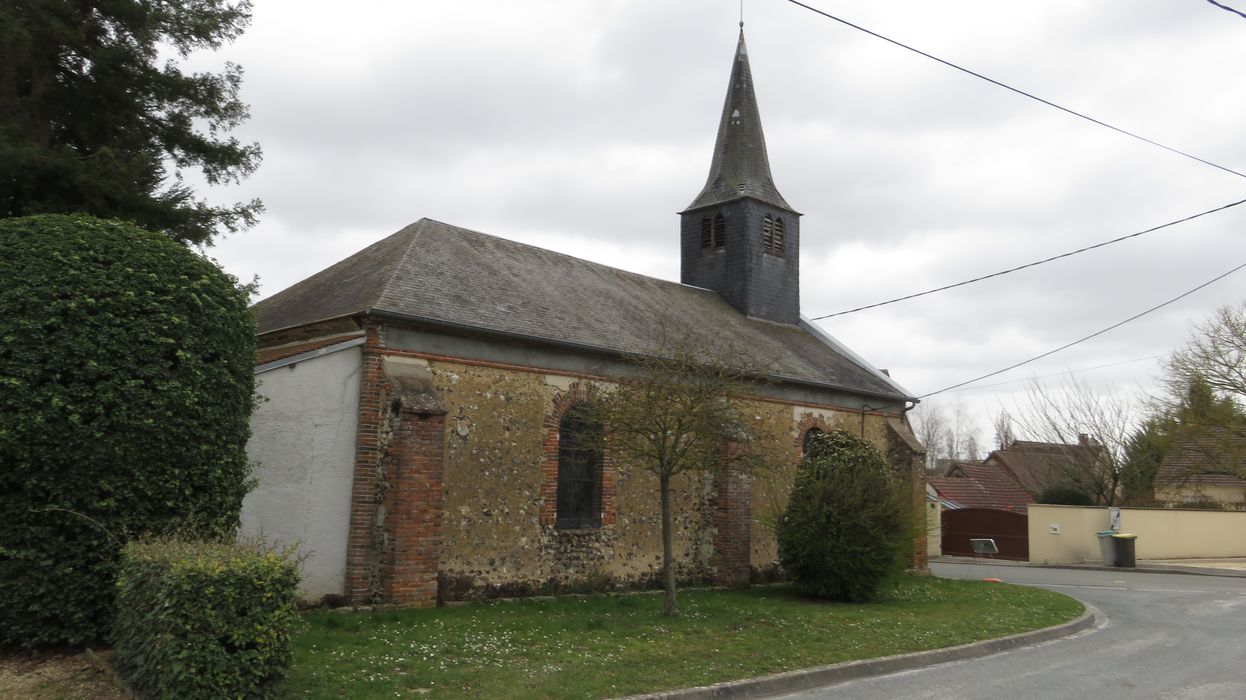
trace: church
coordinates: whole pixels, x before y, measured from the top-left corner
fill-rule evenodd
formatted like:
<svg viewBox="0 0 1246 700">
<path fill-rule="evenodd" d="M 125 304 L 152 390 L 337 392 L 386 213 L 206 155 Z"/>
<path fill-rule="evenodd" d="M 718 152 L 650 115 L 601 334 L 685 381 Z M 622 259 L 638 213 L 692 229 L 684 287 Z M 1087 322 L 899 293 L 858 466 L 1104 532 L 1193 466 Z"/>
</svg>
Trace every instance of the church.
<svg viewBox="0 0 1246 700">
<path fill-rule="evenodd" d="M 244 502 L 242 531 L 299 546 L 304 555 L 303 598 L 424 605 L 481 595 L 515 595 L 602 581 L 620 585 L 643 584 L 661 571 L 662 550 L 656 476 L 609 458 L 576 459 L 559 437 L 585 427 L 575 408 L 613 378 L 635 369 L 630 359 L 663 353 L 665 329 L 675 328 L 695 347 L 746 347 L 765 363 L 766 382 L 741 401 L 785 471 L 763 476 L 686 474 L 675 479 L 674 528 L 680 578 L 735 585 L 763 578 L 777 568 L 777 546 L 769 525 L 785 498 L 807 433 L 844 429 L 871 440 L 900 469 L 917 474 L 925 458 L 903 415 L 911 393 L 800 315 L 799 289 L 800 215 L 781 195 L 772 178 L 744 37 L 740 32 L 706 185 L 679 216 L 680 283 L 652 278 L 424 218 L 255 305 L 259 351 L 256 375 L 260 399 L 248 448 L 257 485 Z"/>
</svg>

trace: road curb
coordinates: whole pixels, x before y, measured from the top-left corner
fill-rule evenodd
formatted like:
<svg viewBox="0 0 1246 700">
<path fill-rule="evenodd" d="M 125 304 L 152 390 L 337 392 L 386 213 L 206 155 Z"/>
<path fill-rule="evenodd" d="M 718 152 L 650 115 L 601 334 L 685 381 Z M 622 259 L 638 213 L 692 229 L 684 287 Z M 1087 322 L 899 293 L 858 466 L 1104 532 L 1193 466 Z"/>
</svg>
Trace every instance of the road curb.
<svg viewBox="0 0 1246 700">
<path fill-rule="evenodd" d="M 1181 574 L 1205 576 L 1246 578 L 1246 570 L 1224 569 L 1203 566 L 1165 565 L 1146 565 L 1131 567 L 1106 566 L 1099 564 L 1041 564 L 1016 561 L 943 556 L 931 559 L 931 563 L 958 565 L 974 565 L 1054 569 L 1104 571 L 1124 574 L 1129 573 Z"/>
<path fill-rule="evenodd" d="M 1000 638 L 939 649 L 843 663 L 698 687 L 631 696 L 620 700 L 696 700 L 756 698 L 800 691 L 852 680 L 884 675 L 949 662 L 981 657 L 1025 646 L 1033 645 L 1071 635 L 1100 625 L 1107 618 L 1096 608 L 1084 603 L 1086 610 L 1079 618 L 1064 624 Z"/>
</svg>

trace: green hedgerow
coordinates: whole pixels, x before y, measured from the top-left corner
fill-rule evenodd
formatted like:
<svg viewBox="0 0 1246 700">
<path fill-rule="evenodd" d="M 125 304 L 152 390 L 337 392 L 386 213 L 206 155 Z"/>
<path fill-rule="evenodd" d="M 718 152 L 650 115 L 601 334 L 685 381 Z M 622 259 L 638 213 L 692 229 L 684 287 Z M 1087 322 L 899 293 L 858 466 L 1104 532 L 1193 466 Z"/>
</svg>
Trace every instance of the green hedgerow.
<svg viewBox="0 0 1246 700">
<path fill-rule="evenodd" d="M 842 431 L 812 435 L 798 470 L 789 502 L 779 521 L 776 532 L 782 566 L 789 572 L 798 588 L 811 595 L 837 601 L 865 601 L 874 598 L 882 582 L 903 571 L 912 545 L 911 508 L 905 481 L 893 473 L 885 458 L 867 441 Z"/>
<path fill-rule="evenodd" d="M 165 237 L 128 224 L 83 216 L 48 215 L 0 220 L 0 471 L 0 644 L 30 647 L 51 644 L 81 645 L 100 640 L 110 627 L 119 547 L 131 536 L 180 528 L 207 535 L 230 535 L 236 526 L 249 475 L 245 448 L 254 401 L 254 321 L 247 307 L 248 292 L 214 263 Z"/>
<path fill-rule="evenodd" d="M 238 544 L 160 540 L 142 543 L 132 542 L 123 551 L 117 585 L 114 663 L 126 685 L 141 698 L 178 698 L 183 700 L 274 697 L 292 660 L 292 637 L 300 621 L 296 608 L 296 589 L 299 579 L 297 563 L 286 553 L 257 542 Z"/>
</svg>

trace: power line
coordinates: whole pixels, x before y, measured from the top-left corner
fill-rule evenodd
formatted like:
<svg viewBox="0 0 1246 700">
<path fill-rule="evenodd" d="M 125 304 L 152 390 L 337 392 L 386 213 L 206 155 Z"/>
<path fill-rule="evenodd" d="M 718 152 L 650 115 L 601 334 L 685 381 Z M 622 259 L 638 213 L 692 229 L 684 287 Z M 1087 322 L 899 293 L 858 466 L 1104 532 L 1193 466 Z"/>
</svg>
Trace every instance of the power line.
<svg viewBox="0 0 1246 700">
<path fill-rule="evenodd" d="M 951 393 L 956 393 L 1009 385 L 1023 382 L 1082 373 L 1107 368 L 1125 365 L 1159 358 L 1162 355 L 1153 355 L 1140 358 L 1082 368 L 1022 379 L 975 386 L 956 390 Z"/>
<path fill-rule="evenodd" d="M 1215 0 L 1206 0 L 1211 4 L 1222 9 L 1238 15 L 1246 19 L 1246 14 L 1234 8 L 1225 5 L 1220 3 Z"/>
<path fill-rule="evenodd" d="M 1234 268 L 1175 297 L 1108 327 L 1054 349 L 1006 367 L 923 395 L 917 398 L 923 399 L 961 387 L 1003 373 L 1057 353 L 1108 332 L 1171 304 L 1220 280 L 1246 267 L 1246 262 Z"/>
<path fill-rule="evenodd" d="M 812 320 L 820 320 L 840 316 L 887 305 L 959 287 L 1015 272 L 1120 242 L 1208 215 L 1232 208 L 1246 203 L 1246 199 L 1237 201 L 1147 229 L 1029 263 L 955 283 L 942 286 L 924 291 L 813 318 Z"/>
<path fill-rule="evenodd" d="M 1158 142 L 1135 133 L 1112 125 L 1009 85 L 870 30 L 831 14 L 796 0 L 786 0 L 790 3 L 837 22 L 957 70 L 1069 114 L 1122 134 L 1237 176 L 1246 178 L 1246 174 Z"/>
</svg>

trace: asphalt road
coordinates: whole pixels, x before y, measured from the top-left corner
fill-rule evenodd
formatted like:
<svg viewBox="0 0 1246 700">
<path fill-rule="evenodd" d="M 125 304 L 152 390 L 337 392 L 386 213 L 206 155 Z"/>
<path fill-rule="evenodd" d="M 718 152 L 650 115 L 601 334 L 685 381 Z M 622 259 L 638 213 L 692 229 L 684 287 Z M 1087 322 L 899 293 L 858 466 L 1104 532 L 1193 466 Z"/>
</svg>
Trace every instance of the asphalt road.
<svg viewBox="0 0 1246 700">
<path fill-rule="evenodd" d="M 1104 626 L 1067 638 L 985 657 L 833 685 L 817 690 L 782 696 L 785 700 L 844 699 L 1001 699 L 1013 700 L 1085 698 L 1093 700 L 1136 699 L 1246 699 L 1246 579 L 1206 576 L 936 563 L 931 568 L 936 575 L 953 578 L 999 577 L 1010 583 L 1039 586 L 1066 593 L 1100 609 L 1108 618 Z"/>
</svg>

